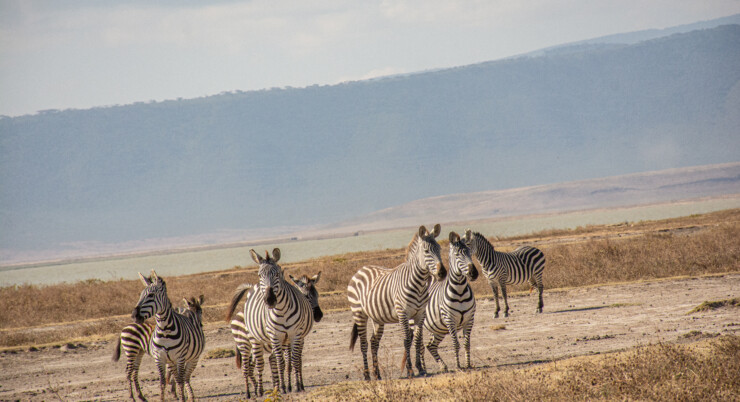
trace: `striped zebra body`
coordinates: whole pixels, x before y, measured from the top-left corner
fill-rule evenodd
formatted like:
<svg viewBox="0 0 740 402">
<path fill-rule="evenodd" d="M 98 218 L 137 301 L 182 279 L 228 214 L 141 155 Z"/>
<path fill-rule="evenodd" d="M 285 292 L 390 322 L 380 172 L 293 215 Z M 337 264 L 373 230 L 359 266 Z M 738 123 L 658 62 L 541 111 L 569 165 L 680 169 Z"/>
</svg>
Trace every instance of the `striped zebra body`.
<svg viewBox="0 0 740 402">
<path fill-rule="evenodd" d="M 121 354 L 121 349 L 126 357 L 126 375 L 131 399 L 135 401 L 133 390 L 135 387 L 138 398 L 143 401 L 145 398 L 141 390 L 138 377 L 140 366 L 143 356 L 150 353 L 150 343 L 154 327 L 153 324 L 147 323 L 138 324 L 134 323 L 128 325 L 122 329 L 118 341 L 115 346 L 112 361 L 118 361 Z"/>
<path fill-rule="evenodd" d="M 537 312 L 542 313 L 544 305 L 543 300 L 543 285 L 542 276 L 545 266 L 545 257 L 541 250 L 534 247 L 526 246 L 521 247 L 510 253 L 496 251 L 491 243 L 482 235 L 476 232 L 468 236 L 469 228 L 466 232 L 466 238 L 471 238 L 468 244 L 479 263 L 483 272 L 492 288 L 496 302 L 496 310 L 494 318 L 498 318 L 500 309 L 498 295 L 498 289 L 500 287 L 505 306 L 504 314 L 507 318 L 509 311 L 506 288 L 506 284 L 521 284 L 526 281 L 534 288 L 538 288 L 539 298 Z"/>
<path fill-rule="evenodd" d="M 151 278 L 147 278 L 140 274 L 140 278 L 146 287 L 142 292 L 140 299 L 131 315 L 139 324 L 152 315 L 157 319 L 152 338 L 151 351 L 160 374 L 160 398 L 164 402 L 166 382 L 167 366 L 172 365 L 181 400 L 185 400 L 184 390 L 186 386 L 190 400 L 194 399 L 194 394 L 190 382 L 191 375 L 205 346 L 205 338 L 202 327 L 201 314 L 178 313 L 172 306 L 167 294 L 165 282 L 152 270 Z M 198 300 L 194 298 L 185 302 L 200 312 L 203 296 Z"/>
<path fill-rule="evenodd" d="M 449 239 L 450 244 L 449 257 L 449 270 L 447 278 L 443 281 L 430 283 L 430 300 L 426 308 L 426 319 L 423 326 L 431 333 L 432 338 L 426 348 L 445 372 L 449 369 L 441 358 L 437 348 L 448 332 L 452 339 L 458 369 L 463 369 L 460 363 L 459 352 L 460 345 L 456 332 L 462 328 L 466 362 L 464 368 L 471 368 L 470 357 L 470 337 L 474 322 L 476 304 L 473 292 L 467 279 L 474 281 L 479 274 L 472 261 L 469 249 L 456 233 L 451 232 Z"/>
<path fill-rule="evenodd" d="M 433 275 L 442 280 L 446 274 L 441 261 L 439 244 L 435 240 L 440 231 L 440 225 L 435 225 L 433 233 L 429 233 L 425 227 L 421 226 L 409 245 L 405 262 L 393 269 L 375 266 L 364 266 L 351 279 L 348 286 L 348 300 L 350 304 L 354 322 L 350 343 L 350 350 L 354 349 L 355 342 L 359 336 L 364 366 L 364 378 L 370 380 L 369 367 L 367 357 L 367 323 L 369 318 L 373 320 L 374 330 L 370 343 L 375 377 L 381 379 L 377 356 L 380 340 L 383 334 L 385 324 L 400 323 L 404 336 L 405 362 L 407 377 L 413 377 L 410 355 L 411 344 L 415 339 L 416 353 L 416 366 L 420 375 L 424 373 L 422 336 L 426 305 L 429 297 L 427 280 Z M 416 329 L 416 337 L 409 326 L 412 319 Z"/>
<path fill-rule="evenodd" d="M 231 318 L 242 297 L 246 294 L 246 299 L 243 312 L 236 312 L 236 318 L 231 320 L 231 329 L 237 348 L 237 366 L 241 367 L 245 380 L 248 399 L 250 396 L 249 383 L 250 379 L 254 385 L 256 395 L 261 396 L 263 392 L 262 379 L 262 370 L 264 366 L 263 354 L 266 352 L 271 353 L 272 349 L 269 335 L 266 330 L 267 309 L 264 303 L 264 298 L 258 297 L 259 285 L 244 284 L 239 287 L 235 293 L 227 313 L 227 321 Z M 323 315 L 319 305 L 319 294 L 314 286 L 320 280 L 321 271 L 310 278 L 305 275 L 297 279 L 291 276 L 290 277 L 301 293 L 308 301 L 313 311 L 313 320 L 318 323 Z M 288 373 L 288 389 L 291 390 L 291 383 L 290 376 L 292 370 L 298 379 L 297 367 L 293 363 L 286 343 L 285 348 Z M 279 385 L 276 360 L 270 353 L 270 362 L 274 386 Z M 256 381 L 254 375 L 255 368 L 259 377 Z"/>
</svg>

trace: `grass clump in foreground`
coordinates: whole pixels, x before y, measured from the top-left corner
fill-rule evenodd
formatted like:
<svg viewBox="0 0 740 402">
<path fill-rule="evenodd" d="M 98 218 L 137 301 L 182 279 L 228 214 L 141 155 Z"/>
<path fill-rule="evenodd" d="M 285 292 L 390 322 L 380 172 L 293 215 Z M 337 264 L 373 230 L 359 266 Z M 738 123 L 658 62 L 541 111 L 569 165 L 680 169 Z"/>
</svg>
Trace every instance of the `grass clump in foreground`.
<svg viewBox="0 0 740 402">
<path fill-rule="evenodd" d="M 698 306 L 691 310 L 688 314 L 692 314 L 694 313 L 715 310 L 719 308 L 727 306 L 734 307 L 740 307 L 740 298 L 735 298 L 731 299 L 718 301 L 706 301 L 702 303 Z"/>
<path fill-rule="evenodd" d="M 488 369 L 450 374 L 412 380 L 390 380 L 367 382 L 343 383 L 322 388 L 306 396 L 311 400 L 331 399 L 347 401 L 360 400 L 383 401 L 387 400 L 400 401 L 434 400 L 451 401 L 600 400 L 654 400 L 658 401 L 695 400 L 738 400 L 740 391 L 740 336 L 726 335 L 717 338 L 684 345 L 657 344 L 623 352 L 574 358 L 521 369 Z"/>
</svg>

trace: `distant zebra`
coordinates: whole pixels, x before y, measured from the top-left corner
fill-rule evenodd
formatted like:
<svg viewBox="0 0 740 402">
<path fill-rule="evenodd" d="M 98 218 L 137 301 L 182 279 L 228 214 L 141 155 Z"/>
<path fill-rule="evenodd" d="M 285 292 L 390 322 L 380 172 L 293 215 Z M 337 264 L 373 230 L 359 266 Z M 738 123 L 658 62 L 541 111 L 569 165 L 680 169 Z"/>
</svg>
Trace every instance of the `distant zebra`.
<svg viewBox="0 0 740 402">
<path fill-rule="evenodd" d="M 483 272 L 487 278 L 495 296 L 496 304 L 495 319 L 499 316 L 500 309 L 498 295 L 498 288 L 501 288 L 505 306 L 504 314 L 507 318 L 509 310 L 506 288 L 506 284 L 520 284 L 527 280 L 532 287 L 538 288 L 539 298 L 537 312 L 542 313 L 543 307 L 543 285 L 542 276 L 545 265 L 545 256 L 538 248 L 527 246 L 523 246 L 510 253 L 495 251 L 493 245 L 482 235 L 476 232 L 471 234 L 470 228 L 466 230 L 466 242 L 480 264 Z"/>
<path fill-rule="evenodd" d="M 135 386 L 138 398 L 143 401 L 146 400 L 141 390 L 138 378 L 139 370 L 142 359 L 144 355 L 151 354 L 151 342 L 154 326 L 154 324 L 145 322 L 140 324 L 134 323 L 130 324 L 123 328 L 114 349 L 114 353 L 112 357 L 112 361 L 119 361 L 122 349 L 127 358 L 126 371 L 131 400 L 135 400 L 133 392 L 133 386 Z M 202 309 L 199 302 L 195 298 L 191 298 L 191 300 L 183 299 L 186 306 L 186 310 L 179 310 L 183 314 L 197 314 L 199 318 L 202 317 Z M 175 383 L 171 382 L 174 367 L 170 364 L 168 367 L 167 382 L 171 384 L 171 393 L 177 398 Z"/>
<path fill-rule="evenodd" d="M 258 363 L 252 356 L 253 341 L 247 329 L 242 310 L 236 313 L 236 317 L 232 319 L 235 309 L 244 294 L 247 299 L 245 305 L 249 303 L 249 299 L 255 295 L 259 289 L 257 285 L 243 284 L 236 291 L 228 310 L 226 319 L 230 322 L 230 328 L 236 344 L 236 366 L 241 368 L 245 379 L 247 398 L 251 398 L 249 383 L 251 379 L 256 395 L 262 396 L 262 386 L 261 369 L 264 364 L 261 352 L 271 352 L 270 344 L 262 344 Z M 298 279 L 289 276 L 301 292 L 308 300 L 313 310 L 313 318 L 315 322 L 319 322 L 323 316 L 318 300 L 320 296 L 314 285 L 320 280 L 321 271 L 309 279 L 305 274 Z M 255 380 L 254 371 L 256 363 L 260 366 L 259 383 Z M 290 375 L 291 369 L 290 358 L 288 354 L 287 359 L 288 363 L 288 386 L 290 390 Z M 270 354 L 271 367 L 276 367 L 276 362 L 274 357 Z M 264 303 L 261 303 L 261 308 L 265 309 Z M 274 379 L 276 385 L 278 380 Z"/>
<path fill-rule="evenodd" d="M 146 287 L 141 293 L 139 301 L 132 313 L 132 318 L 139 324 L 154 314 L 156 323 L 152 337 L 151 346 L 151 351 L 158 369 L 160 378 L 160 399 L 164 402 L 165 394 L 167 365 L 171 365 L 180 394 L 180 400 L 185 401 L 185 386 L 187 386 L 189 398 L 194 400 L 194 395 L 190 382 L 191 375 L 205 346 L 205 338 L 202 327 L 202 317 L 200 313 L 196 314 L 187 313 L 181 314 L 174 310 L 168 297 L 165 282 L 152 270 L 149 279 L 139 273 L 140 278 Z M 203 301 L 202 294 L 198 300 L 194 298 L 189 301 L 197 305 L 199 309 Z"/>
<path fill-rule="evenodd" d="M 425 309 L 429 296 L 427 282 L 431 275 L 441 281 L 447 274 L 440 258 L 440 247 L 435 239 L 439 234 L 441 229 L 438 223 L 430 234 L 424 226 L 420 226 L 407 248 L 406 261 L 393 269 L 376 266 L 364 266 L 351 279 L 348 285 L 348 297 L 354 321 L 350 342 L 350 350 L 353 350 L 359 336 L 364 367 L 364 376 L 366 380 L 370 379 L 367 355 L 368 344 L 366 335 L 368 318 L 373 319 L 374 331 L 370 342 L 375 378 L 381 379 L 377 356 L 380 341 L 384 331 L 384 324 L 400 323 L 404 336 L 404 355 L 407 378 L 413 377 L 410 354 L 413 335 L 409 322 L 413 319 L 416 330 L 415 340 L 416 354 L 416 368 L 421 376 L 426 373 L 423 363 L 423 342 L 422 338 Z"/>
<path fill-rule="evenodd" d="M 302 355 L 304 340 L 312 327 L 313 321 L 320 318 L 321 312 L 317 305 L 313 306 L 300 290 L 285 280 L 282 269 L 277 263 L 280 258 L 280 250 L 276 247 L 271 258 L 267 252 L 264 259 L 253 250 L 249 250 L 251 257 L 259 266 L 260 285 L 251 288 L 244 286 L 239 287 L 233 297 L 227 316 L 230 317 L 244 294 L 250 293 L 244 305 L 244 321 L 246 330 L 252 345 L 252 353 L 258 377 L 256 394 L 262 395 L 262 385 L 263 351 L 268 348 L 272 351 L 270 359 L 274 386 L 279 385 L 281 392 L 286 392 L 286 382 L 284 376 L 286 358 L 282 350 L 289 351 L 288 364 L 294 368 L 288 371 L 287 391 L 291 391 L 291 371 L 295 370 L 296 380 L 296 391 L 304 391 L 302 372 Z M 274 357 L 275 365 L 271 364 Z"/>
<path fill-rule="evenodd" d="M 445 336 L 449 333 L 452 339 L 458 369 L 464 368 L 460 365 L 459 350 L 460 346 L 457 335 L 459 329 L 463 329 L 463 334 L 466 363 L 465 368 L 471 368 L 470 357 L 470 337 L 474 322 L 476 304 L 473 292 L 468 282 L 468 277 L 472 282 L 478 278 L 478 272 L 472 261 L 469 249 L 456 232 L 451 232 L 449 236 L 449 270 L 447 278 L 443 281 L 430 283 L 430 299 L 427 305 L 424 326 L 432 334 L 432 338 L 426 347 L 445 372 L 449 369 L 439 355 L 438 346 Z"/>
</svg>

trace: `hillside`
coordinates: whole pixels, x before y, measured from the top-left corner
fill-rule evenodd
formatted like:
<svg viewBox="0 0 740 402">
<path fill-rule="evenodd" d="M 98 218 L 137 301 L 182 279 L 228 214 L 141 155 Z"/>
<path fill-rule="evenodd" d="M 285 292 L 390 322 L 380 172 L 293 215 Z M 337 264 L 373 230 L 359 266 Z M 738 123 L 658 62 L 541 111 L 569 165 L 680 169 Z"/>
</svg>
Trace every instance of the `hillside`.
<svg viewBox="0 0 740 402">
<path fill-rule="evenodd" d="M 581 51 L 504 60 L 445 70 L 340 85 L 228 93 L 212 97 L 81 110 L 49 111 L 37 115 L 0 119 L 0 248 L 26 250 L 60 247 L 74 248 L 79 241 L 115 242 L 192 235 L 226 229 L 255 230 L 280 226 L 316 225 L 343 221 L 386 208 L 433 196 L 540 185 L 648 171 L 737 161 L 740 148 L 740 68 L 740 25 L 729 25 L 625 45 L 591 45 Z"/>
<path fill-rule="evenodd" d="M 412 226 L 420 222 L 456 222 L 532 214 L 537 214 L 666 202 L 695 197 L 731 195 L 740 195 L 740 162 L 716 165 L 673 169 L 587 180 L 510 189 L 447 195 L 422 199 L 376 212 L 347 221 L 333 227 L 336 231 L 373 230 Z"/>
</svg>

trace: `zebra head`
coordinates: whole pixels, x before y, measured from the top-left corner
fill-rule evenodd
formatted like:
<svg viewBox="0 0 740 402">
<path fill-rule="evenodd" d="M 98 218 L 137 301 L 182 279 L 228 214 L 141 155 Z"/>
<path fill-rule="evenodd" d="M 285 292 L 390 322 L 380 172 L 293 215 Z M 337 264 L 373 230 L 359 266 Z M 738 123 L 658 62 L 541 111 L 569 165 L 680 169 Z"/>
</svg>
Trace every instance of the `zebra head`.
<svg viewBox="0 0 740 402">
<path fill-rule="evenodd" d="M 166 285 L 163 279 L 158 277 L 155 271 L 152 269 L 150 277 L 146 277 L 139 273 L 140 279 L 146 288 L 141 292 L 139 300 L 132 313 L 132 317 L 136 323 L 140 324 L 150 317 L 164 310 L 169 301 L 167 297 Z"/>
<path fill-rule="evenodd" d="M 284 281 L 282 268 L 277 263 L 280 258 L 280 249 L 274 248 L 272 258 L 266 250 L 266 256 L 264 259 L 253 250 L 249 250 L 252 258 L 259 266 L 258 274 L 260 278 L 260 289 L 264 297 L 264 301 L 268 308 L 274 308 L 277 302 L 277 297 L 276 292 L 279 291 Z"/>
<path fill-rule="evenodd" d="M 475 255 L 477 251 L 478 247 L 471 229 L 467 228 L 465 230 L 465 235 L 466 236 L 461 239 L 469 249 L 471 254 L 471 255 Z"/>
<path fill-rule="evenodd" d="M 411 253 L 415 254 L 413 257 L 418 261 L 422 268 L 429 272 L 438 280 L 444 280 L 447 272 L 442 262 L 440 254 L 440 247 L 435 238 L 441 233 L 441 226 L 436 223 L 431 234 L 423 225 L 419 227 L 419 231 L 412 242 Z"/>
<path fill-rule="evenodd" d="M 319 294 L 314 285 L 320 280 L 321 271 L 310 278 L 304 275 L 297 279 L 290 275 L 289 274 L 290 279 L 294 282 L 297 287 L 306 297 L 310 303 L 313 310 L 314 320 L 316 322 L 320 322 L 323 316 L 323 313 L 319 305 Z"/>
<path fill-rule="evenodd" d="M 191 297 L 190 299 L 184 298 L 183 301 L 186 306 L 185 314 L 189 315 L 197 321 L 202 326 L 202 305 L 204 300 L 204 296 L 200 294 L 199 298 Z"/>
<path fill-rule="evenodd" d="M 455 276 L 459 278 L 463 275 L 467 276 L 471 281 L 475 281 L 478 276 L 478 271 L 473 263 L 470 250 L 465 241 L 455 232 L 450 232 L 449 237 L 449 255 L 450 275 Z"/>
</svg>

